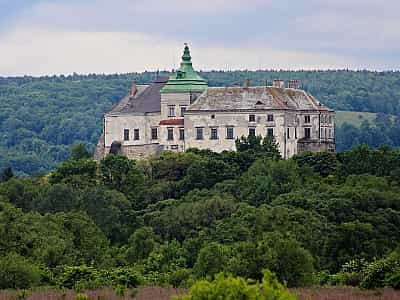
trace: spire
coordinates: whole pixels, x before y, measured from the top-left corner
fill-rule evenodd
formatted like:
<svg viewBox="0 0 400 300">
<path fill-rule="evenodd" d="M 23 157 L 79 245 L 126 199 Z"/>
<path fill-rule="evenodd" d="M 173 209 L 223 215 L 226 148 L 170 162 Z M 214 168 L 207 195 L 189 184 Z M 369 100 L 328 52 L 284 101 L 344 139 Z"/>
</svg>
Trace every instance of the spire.
<svg viewBox="0 0 400 300">
<path fill-rule="evenodd" d="M 180 67 L 169 79 L 166 85 L 161 89 L 161 93 L 184 92 L 202 92 L 207 89 L 208 85 L 206 81 L 198 75 L 196 71 L 193 69 L 189 47 L 186 42 L 184 45 L 184 50 Z"/>
</svg>

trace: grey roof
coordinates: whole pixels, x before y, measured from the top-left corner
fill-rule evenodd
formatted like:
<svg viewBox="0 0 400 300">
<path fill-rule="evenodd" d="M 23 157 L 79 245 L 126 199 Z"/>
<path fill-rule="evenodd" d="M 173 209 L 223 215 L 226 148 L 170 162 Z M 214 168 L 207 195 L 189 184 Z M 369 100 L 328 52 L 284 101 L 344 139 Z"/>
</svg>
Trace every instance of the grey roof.
<svg viewBox="0 0 400 300">
<path fill-rule="evenodd" d="M 267 110 L 271 109 L 286 110 L 312 110 L 333 111 L 317 101 L 314 97 L 302 90 L 288 88 L 266 87 L 250 87 L 246 88 L 240 87 L 227 87 L 223 88 L 219 87 L 212 87 L 202 94 L 188 109 L 188 111 L 224 111 L 247 110 L 254 110 L 258 109 Z"/>
<path fill-rule="evenodd" d="M 142 114 L 156 112 L 161 112 L 161 97 L 160 90 L 164 87 L 167 82 L 168 78 L 157 78 L 152 84 L 148 85 L 137 85 L 138 91 L 134 97 L 125 96 L 108 114 L 121 113 L 138 113 Z"/>
</svg>

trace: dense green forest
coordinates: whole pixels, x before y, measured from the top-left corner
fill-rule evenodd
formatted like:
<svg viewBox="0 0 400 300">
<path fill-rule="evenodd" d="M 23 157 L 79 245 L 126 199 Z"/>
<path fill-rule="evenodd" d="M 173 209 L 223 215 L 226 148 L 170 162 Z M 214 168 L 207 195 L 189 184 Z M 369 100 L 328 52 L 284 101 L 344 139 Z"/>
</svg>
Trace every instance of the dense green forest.
<svg viewBox="0 0 400 300">
<path fill-rule="evenodd" d="M 71 76 L 0 78 L 0 169 L 11 165 L 18 174 L 35 174 L 53 169 L 61 162 L 68 159 L 72 143 L 85 142 L 92 150 L 102 129 L 102 115 L 128 91 L 130 82 L 134 79 L 141 83 L 149 83 L 157 74 L 149 72 L 120 75 L 95 75 L 81 76 L 76 74 Z M 211 86 L 223 86 L 242 83 L 248 78 L 256 85 L 271 84 L 273 79 L 280 78 L 285 80 L 300 79 L 304 89 L 310 92 L 324 103 L 336 110 L 343 110 L 373 112 L 392 115 L 395 119 L 390 119 L 390 126 L 376 127 L 374 123 L 359 128 L 352 126 L 343 126 L 337 130 L 337 141 L 338 151 L 348 149 L 356 144 L 365 143 L 375 147 L 383 143 L 396 147 L 400 146 L 399 137 L 395 134 L 400 128 L 400 72 L 338 71 L 299 71 L 295 72 L 281 71 L 214 71 L 200 73 L 204 78 L 208 79 Z M 160 75 L 168 75 L 165 71 Z"/>
<path fill-rule="evenodd" d="M 216 274 L 223 272 L 249 279 L 261 280 L 269 270 L 290 287 L 308 286 L 313 284 L 350 285 L 372 288 L 385 286 L 400 287 L 400 151 L 385 146 L 373 149 L 363 145 L 337 154 L 327 153 L 305 153 L 288 160 L 282 160 L 273 139 L 250 137 L 237 141 L 238 152 L 217 153 L 194 149 L 182 153 L 164 152 L 160 158 L 141 161 L 129 160 L 122 156 L 110 155 L 100 162 L 93 161 L 83 145 L 75 145 L 70 159 L 45 176 L 15 177 L 9 168 L 2 173 L 0 187 L 0 288 L 26 288 L 34 286 L 54 286 L 79 290 L 105 286 L 128 287 L 153 284 L 186 287 L 203 278 L 213 279 Z"/>
</svg>

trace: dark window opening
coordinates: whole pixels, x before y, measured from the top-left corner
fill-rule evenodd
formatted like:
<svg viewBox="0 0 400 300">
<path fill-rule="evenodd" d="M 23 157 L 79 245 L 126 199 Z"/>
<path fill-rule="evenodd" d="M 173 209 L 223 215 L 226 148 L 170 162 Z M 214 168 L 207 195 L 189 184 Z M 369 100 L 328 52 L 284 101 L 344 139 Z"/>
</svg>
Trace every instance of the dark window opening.
<svg viewBox="0 0 400 300">
<path fill-rule="evenodd" d="M 203 140 L 203 128 L 201 127 L 197 128 L 196 129 L 196 139 L 199 140 Z"/>
<path fill-rule="evenodd" d="M 211 128 L 211 132 L 210 139 L 213 140 L 217 140 L 218 138 L 218 129 L 216 128 Z"/>
<path fill-rule="evenodd" d="M 215 115 L 213 113 L 211 116 L 211 119 L 215 119 Z"/>
<path fill-rule="evenodd" d="M 290 139 L 290 128 L 287 128 L 287 139 Z"/>
<path fill-rule="evenodd" d="M 304 115 L 304 122 L 306 123 L 310 123 L 311 121 L 310 115 L 306 115 L 305 117 Z"/>
<path fill-rule="evenodd" d="M 227 133 L 226 138 L 229 139 L 234 139 L 234 128 L 232 127 L 227 127 Z"/>
<path fill-rule="evenodd" d="M 305 128 L 304 131 L 304 138 L 306 139 L 310 139 L 311 137 L 311 128 Z"/>
<path fill-rule="evenodd" d="M 256 134 L 256 129 L 254 128 L 249 128 L 249 136 L 255 136 Z"/>
<path fill-rule="evenodd" d="M 134 140 L 139 140 L 140 139 L 139 130 L 140 129 L 134 129 Z"/>
<path fill-rule="evenodd" d="M 182 106 L 181 109 L 181 116 L 185 116 L 184 115 L 186 111 L 186 107 L 184 106 Z"/>
<path fill-rule="evenodd" d="M 249 122 L 255 122 L 255 115 L 251 115 L 253 114 L 249 115 Z"/>
<path fill-rule="evenodd" d="M 152 128 L 151 131 L 151 136 L 152 140 L 157 140 L 158 138 L 158 129 L 156 128 Z"/>
<path fill-rule="evenodd" d="M 129 139 L 129 129 L 124 129 L 124 141 L 128 141 Z"/>
<path fill-rule="evenodd" d="M 180 140 L 184 140 L 185 139 L 184 128 L 180 128 L 179 131 L 179 138 Z"/>
<path fill-rule="evenodd" d="M 167 131 L 167 140 L 174 140 L 173 128 L 168 128 Z"/>
<path fill-rule="evenodd" d="M 172 106 L 168 106 L 168 117 L 175 117 L 175 106 L 171 105 Z"/>
<path fill-rule="evenodd" d="M 270 137 L 274 137 L 274 129 L 272 128 L 268 128 L 267 131 L 267 136 Z"/>
<path fill-rule="evenodd" d="M 272 114 L 268 114 L 267 117 L 267 121 L 270 122 L 274 121 L 274 115 Z"/>
</svg>

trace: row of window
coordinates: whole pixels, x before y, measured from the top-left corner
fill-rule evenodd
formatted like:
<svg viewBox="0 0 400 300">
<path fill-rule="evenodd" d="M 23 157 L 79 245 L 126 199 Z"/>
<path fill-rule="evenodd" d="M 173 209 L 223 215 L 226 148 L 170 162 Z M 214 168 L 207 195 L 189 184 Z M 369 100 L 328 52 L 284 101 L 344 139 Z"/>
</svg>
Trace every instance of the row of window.
<svg viewBox="0 0 400 300">
<path fill-rule="evenodd" d="M 175 105 L 168 105 L 168 117 L 174 117 L 176 116 L 176 112 Z M 187 107 L 185 106 L 180 106 L 180 116 L 184 116 L 184 114 L 186 111 Z"/>
<path fill-rule="evenodd" d="M 330 128 L 321 128 L 321 138 L 333 138 L 333 133 Z M 204 127 L 196 127 L 196 140 L 204 140 Z M 219 140 L 218 128 L 212 127 L 210 130 L 210 140 Z M 226 139 L 234 139 L 234 126 L 226 127 Z M 167 140 L 174 140 L 174 128 L 170 127 L 172 128 L 167 128 Z M 158 128 L 151 128 L 151 140 L 158 140 Z M 306 127 L 304 130 L 304 138 L 308 139 L 311 138 L 311 128 Z M 179 140 L 185 140 L 185 133 L 184 128 L 179 128 Z M 133 140 L 140 140 L 140 134 L 139 129 L 134 129 Z M 127 141 L 130 139 L 130 133 L 129 129 L 124 129 L 124 140 Z M 251 137 L 256 135 L 256 127 L 250 127 L 248 133 Z M 274 128 L 267 128 L 267 136 L 274 137 Z M 290 129 L 291 128 L 287 128 L 287 139 L 291 138 Z M 297 129 L 295 126 L 294 131 L 294 138 L 297 139 Z"/>
<path fill-rule="evenodd" d="M 256 122 L 256 115 L 252 114 L 250 114 L 249 117 L 249 122 Z M 272 114 L 268 114 L 267 117 L 267 122 L 273 122 L 274 120 L 274 115 Z"/>
</svg>

